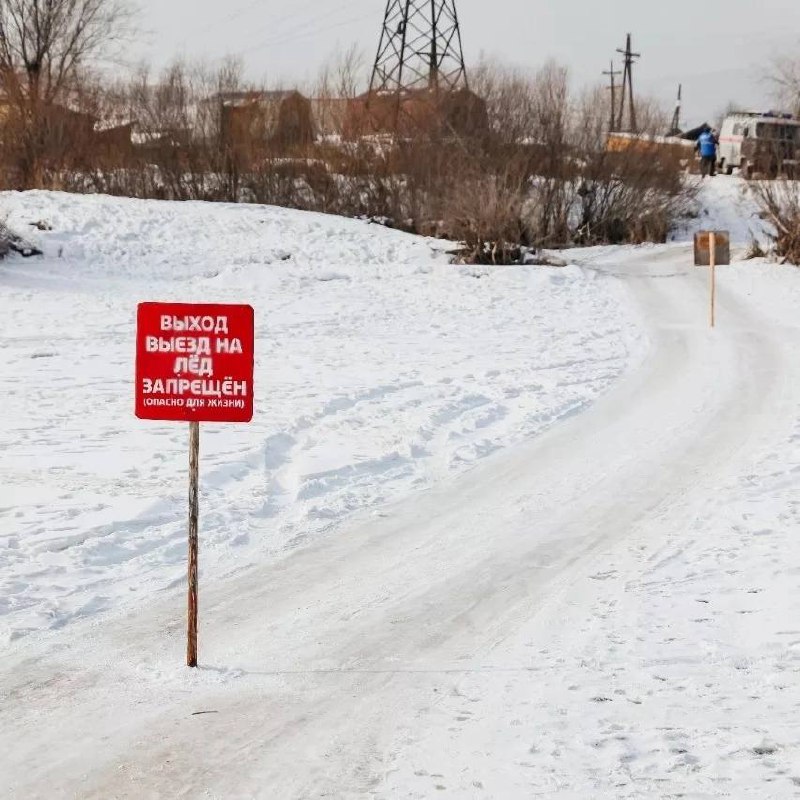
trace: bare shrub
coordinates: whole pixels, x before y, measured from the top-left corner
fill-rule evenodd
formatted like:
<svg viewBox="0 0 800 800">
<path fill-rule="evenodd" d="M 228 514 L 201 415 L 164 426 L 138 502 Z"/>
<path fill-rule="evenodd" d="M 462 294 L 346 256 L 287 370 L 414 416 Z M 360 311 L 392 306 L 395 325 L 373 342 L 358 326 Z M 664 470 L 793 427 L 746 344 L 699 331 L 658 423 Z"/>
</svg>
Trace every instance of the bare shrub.
<svg viewBox="0 0 800 800">
<path fill-rule="evenodd" d="M 767 254 L 759 240 L 755 236 L 751 236 L 751 241 L 745 256 L 745 260 L 751 260 L 765 258 Z"/>
<path fill-rule="evenodd" d="M 493 177 L 507 175 L 507 164 L 512 161 L 523 178 L 513 180 L 521 196 L 521 202 L 504 202 L 504 207 L 522 218 L 508 222 L 522 230 L 521 243 L 535 247 L 558 247 L 567 245 L 653 241 L 664 241 L 678 219 L 688 212 L 693 194 L 682 181 L 682 166 L 676 159 L 666 156 L 647 138 L 664 132 L 668 123 L 667 116 L 654 102 L 640 100 L 641 138 L 633 141 L 630 149 L 623 153 L 611 153 L 606 143 L 611 100 L 601 88 L 574 97 L 570 94 L 567 70 L 551 62 L 532 76 L 484 63 L 479 74 L 478 90 L 486 93 L 492 131 L 498 132 L 488 145 L 483 168 Z M 502 125 L 507 114 L 512 121 L 509 127 Z M 508 187 L 507 180 L 489 184 Z M 525 112 L 516 118 L 518 108 Z"/>
<path fill-rule="evenodd" d="M 73 105 L 78 103 L 94 129 L 85 133 L 90 147 L 75 147 L 75 139 L 51 137 L 50 154 L 69 153 L 69 164 L 55 155 L 49 183 L 75 191 L 93 191 L 147 198 L 255 202 L 371 219 L 405 230 L 463 241 L 465 258 L 491 264 L 520 260 L 526 248 L 554 248 L 576 244 L 663 240 L 688 202 L 678 163 L 659 157 L 644 138 L 624 153 L 609 151 L 606 130 L 610 110 L 607 93 L 598 90 L 575 96 L 570 90 L 568 70 L 552 62 L 530 75 L 485 61 L 474 73 L 473 86 L 485 101 L 489 124 L 470 134 L 437 124 L 394 135 L 372 135 L 347 140 L 342 134 L 344 104 L 362 89 L 363 59 L 352 49 L 326 67 L 318 82 L 313 106 L 296 92 L 275 92 L 245 83 L 241 64 L 231 61 L 219 68 L 175 62 L 156 76 L 143 67 L 127 80 L 106 84 L 85 74 L 73 86 Z M 305 110 L 319 114 L 315 139 L 310 121 L 297 136 L 281 134 L 280 119 L 300 119 Z M 653 132 L 666 123 L 657 106 L 641 102 L 640 117 Z"/>
<path fill-rule="evenodd" d="M 526 229 L 524 208 L 528 194 L 528 175 L 521 161 L 509 161 L 499 170 L 482 169 L 480 162 L 464 160 L 457 172 L 452 172 L 442 200 L 443 231 L 450 238 L 465 243 L 459 259 L 467 262 L 493 265 L 513 263 L 520 260 L 522 248 L 528 244 L 528 233 Z"/>
<path fill-rule="evenodd" d="M 672 149 L 660 146 L 658 134 L 664 131 L 667 122 L 665 116 L 654 103 L 645 100 L 640 103 L 642 132 L 624 152 L 612 152 L 606 145 L 606 129 L 609 110 L 607 98 L 596 90 L 584 94 L 577 105 L 573 125 L 573 143 L 581 161 L 581 170 L 578 178 L 576 207 L 579 211 L 573 229 L 573 241 L 580 245 L 634 243 L 649 241 L 664 242 L 677 221 L 690 211 L 695 192 L 683 181 L 683 165 Z"/>
<path fill-rule="evenodd" d="M 754 185 L 755 196 L 762 210 L 762 214 L 772 228 L 771 237 L 774 243 L 775 255 L 784 263 L 800 265 L 800 182 L 784 180 L 782 181 L 764 181 Z"/>
<path fill-rule="evenodd" d="M 241 65 L 233 59 L 214 70 L 201 63 L 191 65 L 181 61 L 175 62 L 155 77 L 143 66 L 128 80 L 107 87 L 103 102 L 103 118 L 128 127 L 128 142 L 120 143 L 112 157 L 94 160 L 81 174 L 75 176 L 75 182 L 88 180 L 93 191 L 149 198 L 180 200 L 214 200 L 237 201 L 243 186 L 244 160 L 249 160 L 252 154 L 242 151 L 241 145 L 225 134 L 223 98 L 231 94 L 245 93 L 252 88 L 243 84 Z"/>
<path fill-rule="evenodd" d="M 535 103 L 533 88 L 533 73 L 508 67 L 494 60 L 482 60 L 471 72 L 470 84 L 473 91 L 486 102 L 490 130 L 496 145 L 517 145 L 521 143 L 534 141 L 537 134 L 534 109 Z"/>
</svg>

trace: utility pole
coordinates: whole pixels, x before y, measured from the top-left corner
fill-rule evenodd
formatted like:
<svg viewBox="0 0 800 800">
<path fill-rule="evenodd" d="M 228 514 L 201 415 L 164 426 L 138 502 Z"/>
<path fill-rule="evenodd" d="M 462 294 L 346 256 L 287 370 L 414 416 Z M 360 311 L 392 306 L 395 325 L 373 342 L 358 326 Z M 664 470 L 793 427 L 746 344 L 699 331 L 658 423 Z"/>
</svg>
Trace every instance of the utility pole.
<svg viewBox="0 0 800 800">
<path fill-rule="evenodd" d="M 620 128 L 624 123 L 626 100 L 629 107 L 629 132 L 634 133 L 638 132 L 633 84 L 633 66 L 636 60 L 640 58 L 641 54 L 633 52 L 632 47 L 632 36 L 629 32 L 627 36 L 626 46 L 624 50 L 620 49 L 616 51 L 624 56 L 624 63 L 619 120 Z"/>
<path fill-rule="evenodd" d="M 612 133 L 617 130 L 616 103 L 616 78 L 622 74 L 620 71 L 615 70 L 613 59 L 611 62 L 609 71 L 605 71 L 601 74 L 610 78 L 610 86 L 611 100 L 610 104 L 611 108 L 610 113 L 610 121 L 609 132 Z"/>
<path fill-rule="evenodd" d="M 681 128 L 680 121 L 681 123 L 682 100 L 682 84 L 680 84 L 678 88 L 677 102 L 671 126 L 670 135 L 676 135 L 681 132 Z"/>
</svg>

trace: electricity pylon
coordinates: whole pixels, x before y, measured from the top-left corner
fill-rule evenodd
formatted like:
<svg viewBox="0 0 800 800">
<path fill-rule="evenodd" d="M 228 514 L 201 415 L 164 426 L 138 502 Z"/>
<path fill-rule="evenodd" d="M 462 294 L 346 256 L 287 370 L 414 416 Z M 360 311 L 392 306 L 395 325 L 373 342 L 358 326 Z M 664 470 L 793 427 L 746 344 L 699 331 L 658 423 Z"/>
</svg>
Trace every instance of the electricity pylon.
<svg viewBox="0 0 800 800">
<path fill-rule="evenodd" d="M 402 94 L 422 90 L 437 92 L 468 88 L 458 17 L 454 0 L 388 0 L 384 20 L 380 42 L 371 77 L 370 93 L 393 93 Z"/>
</svg>

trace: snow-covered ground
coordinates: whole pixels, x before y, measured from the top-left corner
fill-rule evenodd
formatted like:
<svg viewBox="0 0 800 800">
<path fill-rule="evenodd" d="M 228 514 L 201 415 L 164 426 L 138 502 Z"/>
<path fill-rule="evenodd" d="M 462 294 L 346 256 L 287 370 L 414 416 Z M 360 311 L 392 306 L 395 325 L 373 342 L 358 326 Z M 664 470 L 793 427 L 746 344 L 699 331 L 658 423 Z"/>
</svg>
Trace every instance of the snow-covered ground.
<svg viewBox="0 0 800 800">
<path fill-rule="evenodd" d="M 132 416 L 135 304 L 147 300 L 250 302 L 255 308 L 257 324 L 257 413 L 252 426 L 204 426 L 202 434 L 202 540 L 205 581 L 279 555 L 336 525 L 350 513 L 426 487 L 577 412 L 609 387 L 641 349 L 636 317 L 613 281 L 575 268 L 544 270 L 534 267 L 495 270 L 451 267 L 440 243 L 410 237 L 368 224 L 265 208 L 145 202 L 35 193 L 0 197 L 11 226 L 34 233 L 48 254 L 45 260 L 0 263 L 2 301 L 0 461 L 0 633 L 5 640 L 149 596 L 155 590 L 178 585 L 184 578 L 187 450 L 187 426 L 143 423 Z M 29 224 L 44 221 L 53 231 L 40 234 Z"/>
<path fill-rule="evenodd" d="M 697 205 L 698 213 L 697 217 L 680 226 L 673 234 L 673 241 L 690 241 L 695 231 L 702 229 L 728 231 L 733 244 L 748 247 L 754 240 L 764 246 L 768 244 L 767 232 L 768 227 L 760 215 L 760 209 L 751 184 L 736 177 L 719 175 L 712 179 L 699 179 L 693 175 L 690 179 L 698 188 Z"/>
<path fill-rule="evenodd" d="M 711 394 L 691 415 L 711 417 L 695 446 L 708 448 L 699 463 L 691 451 L 675 462 L 651 500 L 656 502 L 645 520 L 628 521 L 628 508 L 637 504 L 638 487 L 621 482 L 615 511 L 625 532 L 616 542 L 599 539 L 590 559 L 553 589 L 512 637 L 497 643 L 479 669 L 461 673 L 426 712 L 420 733 L 410 733 L 389 768 L 381 798 L 473 797 L 507 798 L 748 798 L 770 800 L 800 796 L 800 560 L 800 364 L 795 354 L 800 343 L 800 269 L 750 262 L 720 271 L 723 314 L 717 336 L 697 337 L 707 310 L 695 299 L 689 312 L 669 308 L 672 327 L 693 331 L 694 346 L 713 347 L 705 356 Z M 652 278 L 686 281 L 689 251 L 654 248 Z M 739 386 L 729 395 L 730 359 L 741 358 Z M 619 270 L 621 253 L 599 257 L 596 268 Z M 770 347 L 748 352 L 757 339 L 773 340 Z M 691 353 L 675 369 L 693 369 Z M 640 442 L 643 468 L 650 443 Z M 661 408 L 661 423 L 670 425 L 670 412 Z M 692 402 L 692 387 L 683 386 L 686 402 Z M 731 438 L 728 426 L 741 429 Z"/>
<path fill-rule="evenodd" d="M 1 263 L 3 416 L 0 425 L 0 613 L 8 631 L 0 665 L 0 794 L 13 798 L 378 798 L 527 800 L 531 798 L 720 798 L 776 800 L 800 796 L 800 500 L 800 315 L 800 270 L 754 261 L 719 269 L 718 329 L 708 330 L 707 270 L 691 267 L 690 226 L 664 247 L 607 248 L 571 253 L 576 267 L 480 270 L 447 266 L 441 245 L 359 223 L 269 209 L 147 203 L 35 194 L 3 197 L 13 225 L 46 220 L 44 261 Z M 131 376 L 135 303 L 143 299 L 245 301 L 257 307 L 257 418 L 252 426 L 204 428 L 200 671 L 182 669 L 186 431 L 133 420 Z M 740 181 L 722 178 L 702 186 L 700 226 L 729 228 L 740 258 L 758 218 Z"/>
</svg>

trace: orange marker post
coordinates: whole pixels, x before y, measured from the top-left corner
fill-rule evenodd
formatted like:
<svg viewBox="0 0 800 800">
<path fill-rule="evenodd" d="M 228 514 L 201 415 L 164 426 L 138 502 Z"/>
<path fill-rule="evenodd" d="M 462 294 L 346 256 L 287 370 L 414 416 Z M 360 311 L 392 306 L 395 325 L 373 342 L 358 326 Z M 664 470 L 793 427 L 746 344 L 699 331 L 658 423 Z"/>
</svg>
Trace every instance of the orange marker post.
<svg viewBox="0 0 800 800">
<path fill-rule="evenodd" d="M 710 320 L 711 328 L 715 328 L 716 320 L 716 234 L 712 231 L 709 235 L 710 263 L 711 296 L 710 303 Z"/>
</svg>

